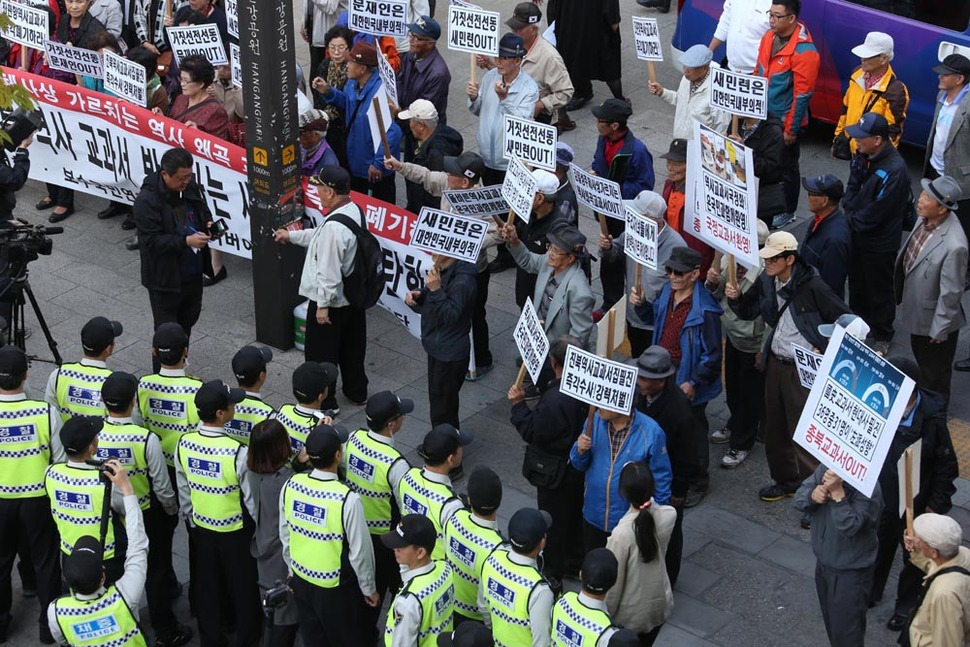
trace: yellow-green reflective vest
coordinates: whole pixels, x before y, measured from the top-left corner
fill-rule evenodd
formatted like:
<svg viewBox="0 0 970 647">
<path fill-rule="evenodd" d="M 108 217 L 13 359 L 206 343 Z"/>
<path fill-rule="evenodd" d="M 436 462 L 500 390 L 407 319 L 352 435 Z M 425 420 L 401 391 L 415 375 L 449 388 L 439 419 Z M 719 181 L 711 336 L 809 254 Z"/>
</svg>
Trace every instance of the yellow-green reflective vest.
<svg viewBox="0 0 970 647">
<path fill-rule="evenodd" d="M 34 400 L 0 402 L 0 499 L 18 499 L 44 496 L 45 490 L 45 474 L 51 462 L 51 444 L 50 411 L 52 407 L 48 403 Z"/>
<path fill-rule="evenodd" d="M 588 607 L 580 602 L 578 594 L 574 592 L 566 592 L 557 602 L 553 609 L 552 620 L 552 646 L 557 647 L 596 647 L 598 640 L 613 624 L 608 614 L 601 610 Z"/>
<path fill-rule="evenodd" d="M 396 600 L 408 595 L 414 596 L 421 605 L 421 622 L 418 635 L 417 647 L 436 647 L 438 634 L 453 631 L 454 594 L 452 570 L 444 560 L 435 560 L 431 571 L 417 576 L 408 581 L 402 588 L 388 613 L 385 628 L 385 647 L 391 647 L 393 639 L 393 631 L 399 619 L 394 612 L 393 606 Z"/>
<path fill-rule="evenodd" d="M 241 529 L 244 525 L 242 494 L 236 467 L 236 458 L 242 446 L 237 440 L 224 435 L 210 436 L 194 432 L 183 435 L 179 440 L 176 450 L 176 457 L 189 485 L 193 521 L 197 526 L 216 532 L 231 532 Z"/>
<path fill-rule="evenodd" d="M 345 542 L 345 531 L 343 521 L 343 508 L 350 490 L 348 486 L 336 480 L 323 480 L 314 478 L 309 474 L 296 474 L 287 481 L 282 492 L 284 515 L 290 531 L 289 540 L 290 555 L 293 572 L 302 579 L 322 588 L 334 588 L 340 584 L 342 559 Z"/>
<path fill-rule="evenodd" d="M 247 395 L 242 402 L 235 405 L 235 411 L 233 419 L 226 423 L 225 428 L 226 434 L 234 438 L 244 445 L 249 445 L 252 428 L 257 424 L 276 415 L 276 410 L 255 396 Z"/>
<path fill-rule="evenodd" d="M 409 514 L 419 514 L 429 518 L 432 522 L 436 532 L 437 539 L 431 558 L 438 560 L 445 558 L 445 554 L 443 530 L 441 523 L 441 512 L 446 502 L 457 497 L 451 487 L 431 480 L 425 477 L 422 469 L 414 467 L 407 471 L 399 486 L 399 495 L 401 499 L 399 503 L 400 512 L 402 516 Z"/>
<path fill-rule="evenodd" d="M 399 516 L 388 476 L 391 466 L 398 460 L 404 460 L 400 452 L 390 445 L 371 438 L 367 430 L 359 429 L 351 436 L 346 444 L 347 460 L 347 471 L 346 478 L 349 486 L 361 497 L 367 526 L 371 535 L 382 535 L 388 533 Z"/>
<path fill-rule="evenodd" d="M 102 417 L 106 415 L 106 410 L 101 398 L 101 389 L 104 382 L 111 373 L 110 369 L 76 363 L 62 365 L 58 370 L 55 385 L 55 394 L 59 413 L 63 423 L 73 416 L 93 416 Z"/>
<path fill-rule="evenodd" d="M 132 612 L 115 586 L 110 586 L 99 599 L 81 600 L 72 595 L 63 596 L 55 601 L 54 606 L 56 620 L 68 644 L 72 647 L 146 647 L 147 643 L 138 626 Z"/>
<path fill-rule="evenodd" d="M 174 456 L 176 447 L 181 436 L 195 429 L 199 422 L 199 418 L 194 401 L 195 394 L 202 382 L 196 378 L 185 376 L 180 377 L 151 374 L 143 377 L 138 384 L 138 405 L 146 427 L 159 437 L 164 457 L 168 466 L 174 466 Z"/>
<path fill-rule="evenodd" d="M 533 590 L 544 580 L 541 574 L 535 567 L 519 565 L 511 561 L 508 550 L 500 547 L 494 550 L 484 563 L 482 574 L 482 586 L 491 621 L 493 637 L 498 647 L 518 647 L 532 644 L 528 603 Z"/>
<path fill-rule="evenodd" d="M 109 417 L 98 435 L 97 459 L 102 460 L 116 459 L 125 467 L 134 492 L 143 511 L 150 507 L 150 499 L 151 485 L 148 474 L 147 447 L 150 432 L 143 427 L 130 423 L 115 423 Z"/>
<path fill-rule="evenodd" d="M 79 538 L 86 535 L 100 539 L 102 514 L 106 489 L 105 484 L 101 479 L 99 470 L 74 467 L 63 462 L 49 466 L 46 475 L 45 486 L 50 502 L 51 511 L 60 536 L 60 545 L 63 553 L 70 554 Z M 113 558 L 115 551 L 115 537 L 109 509 L 109 517 L 104 544 L 104 559 Z"/>
<path fill-rule="evenodd" d="M 296 405 L 288 404 L 282 406 L 276 415 L 276 419 L 286 428 L 289 436 L 293 453 L 295 455 L 299 453 L 305 444 L 307 436 L 312 429 L 318 425 L 319 419 L 316 415 L 303 413 L 297 410 Z"/>
<path fill-rule="evenodd" d="M 482 618 L 477 606 L 477 599 L 483 565 L 490 553 L 504 541 L 501 535 L 497 530 L 481 526 L 473 520 L 471 510 L 458 510 L 448 521 L 445 526 L 445 545 L 447 560 L 453 571 L 454 578 L 456 611 L 466 617 L 478 620 Z"/>
</svg>

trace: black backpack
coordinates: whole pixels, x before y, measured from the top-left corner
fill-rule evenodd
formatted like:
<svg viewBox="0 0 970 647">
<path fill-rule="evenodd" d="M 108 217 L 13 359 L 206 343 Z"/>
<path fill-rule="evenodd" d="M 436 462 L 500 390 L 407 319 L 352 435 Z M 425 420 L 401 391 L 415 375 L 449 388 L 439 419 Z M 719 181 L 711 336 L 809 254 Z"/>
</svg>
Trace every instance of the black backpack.
<svg viewBox="0 0 970 647">
<path fill-rule="evenodd" d="M 350 217 L 342 213 L 335 213 L 327 217 L 327 221 L 337 222 L 349 229 L 355 235 L 357 246 L 353 268 L 343 281 L 344 293 L 350 305 L 354 307 L 366 309 L 375 305 L 385 290 L 386 280 L 384 269 L 384 253 L 377 239 L 367 228 L 363 228 Z"/>
</svg>

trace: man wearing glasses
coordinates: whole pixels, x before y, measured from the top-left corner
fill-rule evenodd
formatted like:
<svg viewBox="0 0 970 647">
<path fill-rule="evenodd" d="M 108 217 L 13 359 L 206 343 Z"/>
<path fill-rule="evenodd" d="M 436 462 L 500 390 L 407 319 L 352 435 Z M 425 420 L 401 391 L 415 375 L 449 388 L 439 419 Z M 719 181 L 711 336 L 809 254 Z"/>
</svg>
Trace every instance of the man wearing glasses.
<svg viewBox="0 0 970 647">
<path fill-rule="evenodd" d="M 847 306 L 800 256 L 796 239 L 790 232 L 780 231 L 771 234 L 758 254 L 764 261 L 764 270 L 755 285 L 742 295 L 736 285 L 729 283 L 724 287 L 729 306 L 740 318 L 749 320 L 761 315 L 771 330 L 764 343 L 763 368 L 765 375 L 765 451 L 772 483 L 761 489 L 758 494 L 763 501 L 772 502 L 792 497 L 803 480 L 813 473 L 818 462 L 794 442 L 793 434 L 809 392 L 801 386 L 793 356 L 792 343 L 811 349 L 824 349 L 827 340 L 818 332 L 818 324 L 833 322 L 841 315 L 849 311 Z"/>
<path fill-rule="evenodd" d="M 421 16 L 413 23 L 408 25 L 410 50 L 401 56 L 401 68 L 397 75 L 397 94 L 400 108 L 404 109 L 418 99 L 425 99 L 431 102 L 437 111 L 439 125 L 447 123 L 446 115 L 451 75 L 447 64 L 436 47 L 441 31 L 440 25 L 429 16 Z M 409 139 L 404 124 L 400 124 L 405 133 L 406 151 L 416 143 Z"/>
</svg>

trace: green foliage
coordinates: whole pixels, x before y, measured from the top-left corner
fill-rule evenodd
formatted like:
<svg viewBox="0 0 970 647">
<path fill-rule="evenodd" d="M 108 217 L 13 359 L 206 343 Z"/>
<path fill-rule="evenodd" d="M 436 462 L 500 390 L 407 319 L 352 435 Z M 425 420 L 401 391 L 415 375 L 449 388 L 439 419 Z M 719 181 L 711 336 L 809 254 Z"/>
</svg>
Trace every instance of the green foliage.
<svg viewBox="0 0 970 647">
<path fill-rule="evenodd" d="M 0 78 L 0 110 L 7 112 L 17 107 L 21 107 L 25 110 L 31 110 L 35 108 L 35 103 L 27 88 L 19 84 L 8 84 L 5 79 Z M 5 12 L 0 12 L 0 32 L 5 32 L 12 27 L 12 22 Z M 10 138 L 5 131 L 0 130 L 0 142 L 9 142 Z"/>
</svg>

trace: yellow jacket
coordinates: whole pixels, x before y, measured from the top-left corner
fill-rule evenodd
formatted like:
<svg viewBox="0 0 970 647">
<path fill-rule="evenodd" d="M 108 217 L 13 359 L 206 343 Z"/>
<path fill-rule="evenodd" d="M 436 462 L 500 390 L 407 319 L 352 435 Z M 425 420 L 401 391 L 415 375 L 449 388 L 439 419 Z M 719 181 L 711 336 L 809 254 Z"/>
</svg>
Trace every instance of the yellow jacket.
<svg viewBox="0 0 970 647">
<path fill-rule="evenodd" d="M 898 147 L 909 103 L 908 89 L 902 81 L 898 79 L 890 65 L 878 83 L 869 90 L 865 89 L 864 71 L 858 67 L 852 74 L 843 99 L 843 110 L 835 131 L 835 138 L 840 137 L 846 126 L 856 124 L 864 113 L 873 112 L 884 116 L 889 123 L 890 139 L 894 146 Z M 854 155 L 856 150 L 855 142 L 851 142 L 850 147 Z"/>
</svg>

